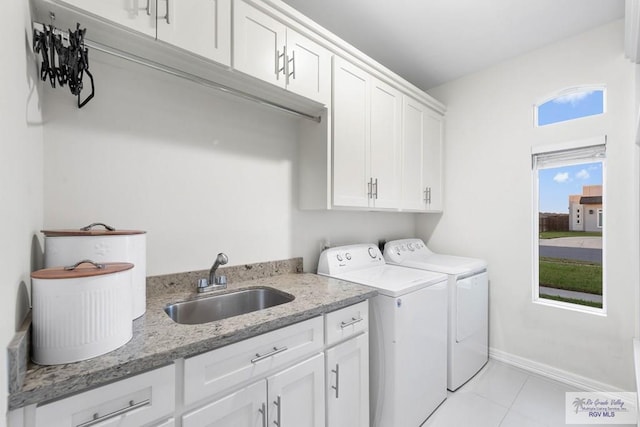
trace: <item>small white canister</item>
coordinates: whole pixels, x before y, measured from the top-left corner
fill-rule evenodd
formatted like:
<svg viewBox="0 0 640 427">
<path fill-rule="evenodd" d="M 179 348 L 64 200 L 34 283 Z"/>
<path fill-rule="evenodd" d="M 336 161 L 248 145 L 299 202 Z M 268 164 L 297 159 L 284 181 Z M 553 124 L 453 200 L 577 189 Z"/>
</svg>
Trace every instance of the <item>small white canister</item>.
<svg viewBox="0 0 640 427">
<path fill-rule="evenodd" d="M 32 273 L 32 359 L 36 364 L 49 365 L 71 363 L 95 357 L 114 350 L 127 343 L 132 337 L 131 302 L 131 275 L 133 263 L 112 263 L 98 264 L 88 260 L 83 260 L 72 266 L 43 269 Z"/>
<path fill-rule="evenodd" d="M 108 225 L 101 223 L 94 223 L 80 229 L 54 230 L 43 230 L 45 237 L 45 247 L 44 258 L 45 268 L 69 265 L 80 259 L 90 259 L 99 263 L 114 262 L 129 262 L 134 264 L 132 275 L 132 296 L 133 300 L 132 309 L 132 319 L 136 319 L 144 314 L 146 310 L 146 232 L 135 230 L 118 230 Z M 99 226 L 104 228 L 94 229 Z"/>
</svg>

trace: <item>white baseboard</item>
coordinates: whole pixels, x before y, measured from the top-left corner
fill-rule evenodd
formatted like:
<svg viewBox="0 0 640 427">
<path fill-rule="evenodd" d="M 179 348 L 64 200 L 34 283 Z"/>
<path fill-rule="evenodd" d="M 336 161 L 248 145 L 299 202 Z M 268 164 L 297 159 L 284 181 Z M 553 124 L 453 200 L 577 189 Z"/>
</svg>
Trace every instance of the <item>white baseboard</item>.
<svg viewBox="0 0 640 427">
<path fill-rule="evenodd" d="M 557 381 L 561 382 L 584 391 L 607 392 L 614 394 L 620 392 L 625 392 L 631 390 L 623 390 L 617 387 L 589 378 L 519 356 L 514 355 L 494 348 L 489 348 L 489 357 L 494 360 L 508 364 L 526 371 Z"/>
</svg>

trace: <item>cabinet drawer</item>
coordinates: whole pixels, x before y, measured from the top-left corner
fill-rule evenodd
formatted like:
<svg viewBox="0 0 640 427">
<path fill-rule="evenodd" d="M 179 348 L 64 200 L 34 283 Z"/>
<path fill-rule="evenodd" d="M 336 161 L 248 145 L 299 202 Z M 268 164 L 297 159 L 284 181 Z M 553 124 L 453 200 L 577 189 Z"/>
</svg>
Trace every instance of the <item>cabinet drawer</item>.
<svg viewBox="0 0 640 427">
<path fill-rule="evenodd" d="M 321 316 L 289 326 L 220 348 L 185 360 L 185 372 L 184 395 L 186 405 L 190 404 L 218 393 L 252 379 L 257 378 L 266 373 L 303 357 L 308 354 L 319 351 L 323 348 L 323 323 Z"/>
<path fill-rule="evenodd" d="M 36 408 L 36 427 L 53 427 L 100 426 L 137 427 L 173 414 L 175 407 L 175 369 L 174 364 L 145 373 L 82 393 L 71 397 L 40 406 Z"/>
<path fill-rule="evenodd" d="M 369 319 L 368 310 L 368 300 L 330 313 L 325 314 L 325 332 L 326 344 L 330 345 L 361 333 L 368 330 Z"/>
</svg>

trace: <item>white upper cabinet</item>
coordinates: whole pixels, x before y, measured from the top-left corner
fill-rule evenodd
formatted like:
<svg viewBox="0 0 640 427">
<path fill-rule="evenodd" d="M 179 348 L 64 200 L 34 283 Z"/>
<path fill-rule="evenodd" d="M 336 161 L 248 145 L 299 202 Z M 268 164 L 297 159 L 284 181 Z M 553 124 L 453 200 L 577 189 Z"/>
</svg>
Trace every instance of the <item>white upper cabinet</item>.
<svg viewBox="0 0 640 427">
<path fill-rule="evenodd" d="M 368 207 L 371 191 L 371 178 L 369 174 L 370 134 L 371 113 L 370 109 L 371 85 L 371 77 L 364 71 L 338 57 L 334 57 L 333 78 L 333 120 L 333 205 L 347 207 Z"/>
<path fill-rule="evenodd" d="M 287 29 L 287 68 L 286 72 L 287 76 L 287 89 L 302 96 L 306 97 L 325 104 L 330 103 L 331 87 L 331 56 L 330 52 L 314 42 L 291 29 Z"/>
<path fill-rule="evenodd" d="M 240 0 L 234 2 L 234 38 L 233 42 L 234 68 L 252 76 L 303 96 L 325 104 L 329 102 L 330 94 L 330 54 L 327 50 L 268 15 Z"/>
<path fill-rule="evenodd" d="M 420 103 L 411 98 L 405 96 L 403 104 L 402 197 L 401 209 L 415 211 L 442 211 L 442 154 L 443 120 L 442 116 Z"/>
<path fill-rule="evenodd" d="M 374 78 L 366 72 L 338 57 L 334 58 L 333 85 L 333 205 L 340 207 L 359 207 L 389 209 L 399 208 L 400 200 L 400 165 L 402 93 Z"/>
<path fill-rule="evenodd" d="M 231 44 L 231 0 L 157 0 L 158 10 L 157 39 L 201 56 L 228 66 L 230 65 Z"/>
<path fill-rule="evenodd" d="M 68 5 L 109 21 L 145 34 L 154 38 L 156 37 L 156 0 L 56 0 L 57 3 Z"/>
<path fill-rule="evenodd" d="M 402 93 L 374 78 L 372 86 L 371 105 L 371 176 L 373 180 L 373 204 L 376 208 L 391 209 L 399 207 L 401 194 L 401 175 L 400 171 L 402 127 L 401 117 L 402 103 Z"/>
</svg>

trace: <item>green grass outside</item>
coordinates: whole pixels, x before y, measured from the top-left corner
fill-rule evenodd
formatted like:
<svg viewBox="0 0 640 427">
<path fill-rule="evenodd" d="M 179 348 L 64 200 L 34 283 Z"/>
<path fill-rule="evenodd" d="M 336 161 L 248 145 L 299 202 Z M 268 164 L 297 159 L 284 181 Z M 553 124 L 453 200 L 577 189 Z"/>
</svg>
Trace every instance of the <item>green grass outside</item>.
<svg viewBox="0 0 640 427">
<path fill-rule="evenodd" d="M 602 265 L 581 261 L 569 260 L 541 257 L 539 263 L 539 285 L 553 288 L 602 295 Z"/>
<path fill-rule="evenodd" d="M 539 239 L 550 239 L 566 237 L 602 237 L 602 232 L 591 232 L 569 231 L 548 231 L 539 233 Z"/>
<path fill-rule="evenodd" d="M 540 298 L 553 300 L 571 303 L 581 305 L 589 306 L 591 307 L 602 308 L 602 303 L 589 301 L 578 299 L 570 298 L 566 298 L 558 296 L 544 294 L 540 294 Z"/>
</svg>

